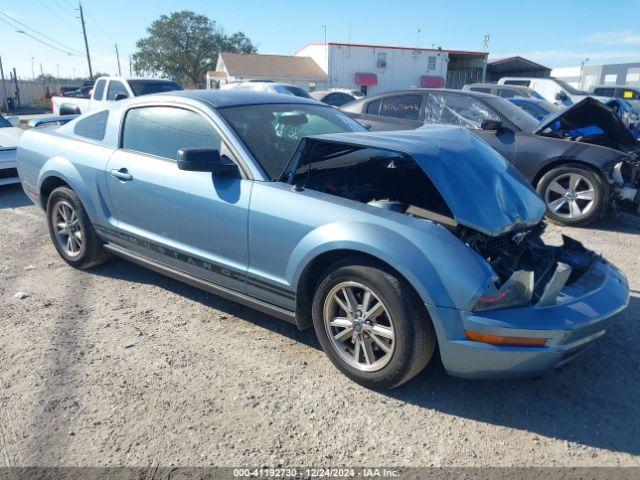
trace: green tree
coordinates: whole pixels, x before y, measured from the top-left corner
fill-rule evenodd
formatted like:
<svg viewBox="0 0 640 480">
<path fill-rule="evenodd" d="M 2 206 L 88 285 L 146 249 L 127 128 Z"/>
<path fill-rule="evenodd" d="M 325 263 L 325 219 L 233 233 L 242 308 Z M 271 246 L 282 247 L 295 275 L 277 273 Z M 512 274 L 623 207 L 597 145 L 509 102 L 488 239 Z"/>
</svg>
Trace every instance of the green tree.
<svg viewBox="0 0 640 480">
<path fill-rule="evenodd" d="M 147 29 L 148 35 L 136 43 L 137 50 L 133 55 L 134 68 L 136 72 L 162 75 L 166 77 L 175 77 L 177 82 L 198 84 L 203 83 L 206 72 L 215 68 L 219 53 L 223 52 L 244 53 L 255 53 L 257 49 L 248 37 L 241 31 L 227 36 L 223 29 L 206 16 L 185 10 L 161 16 Z"/>
</svg>

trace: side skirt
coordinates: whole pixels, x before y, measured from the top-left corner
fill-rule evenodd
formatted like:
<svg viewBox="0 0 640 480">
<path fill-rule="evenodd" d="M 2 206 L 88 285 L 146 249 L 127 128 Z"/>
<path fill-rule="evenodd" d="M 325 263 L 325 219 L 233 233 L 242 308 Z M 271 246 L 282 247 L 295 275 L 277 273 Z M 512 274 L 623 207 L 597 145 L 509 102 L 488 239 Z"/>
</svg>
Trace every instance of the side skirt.
<svg viewBox="0 0 640 480">
<path fill-rule="evenodd" d="M 247 295 L 204 280 L 197 277 L 149 259 L 115 244 L 108 243 L 104 245 L 104 249 L 120 257 L 161 274 L 235 302 L 239 303 L 267 314 L 294 324 L 296 324 L 295 313 L 291 311 L 270 304 L 253 298 Z"/>
</svg>

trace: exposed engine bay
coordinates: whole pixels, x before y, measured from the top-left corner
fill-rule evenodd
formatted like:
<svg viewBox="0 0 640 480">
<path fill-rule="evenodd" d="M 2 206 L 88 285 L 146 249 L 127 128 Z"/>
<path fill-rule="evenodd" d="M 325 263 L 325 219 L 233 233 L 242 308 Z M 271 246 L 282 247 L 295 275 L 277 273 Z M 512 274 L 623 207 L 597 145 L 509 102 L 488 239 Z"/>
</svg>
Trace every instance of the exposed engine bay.
<svg viewBox="0 0 640 480">
<path fill-rule="evenodd" d="M 593 252 L 587 250 L 578 242 L 566 237 L 562 246 L 546 246 L 541 238 L 546 225 L 542 222 L 531 228 L 514 231 L 498 236 L 490 236 L 457 223 L 445 201 L 434 184 L 412 158 L 398 153 L 366 148 L 351 149 L 345 147 L 339 150 L 323 152 L 323 160 L 314 162 L 313 167 L 298 169 L 294 183 L 306 188 L 349 199 L 416 218 L 432 221 L 446 228 L 487 261 L 495 273 L 493 296 L 500 301 L 510 296 L 505 293 L 505 289 L 512 293 L 515 288 L 519 302 L 544 304 L 554 301 L 559 291 L 565 286 L 573 283 L 589 270 L 594 257 Z"/>
</svg>

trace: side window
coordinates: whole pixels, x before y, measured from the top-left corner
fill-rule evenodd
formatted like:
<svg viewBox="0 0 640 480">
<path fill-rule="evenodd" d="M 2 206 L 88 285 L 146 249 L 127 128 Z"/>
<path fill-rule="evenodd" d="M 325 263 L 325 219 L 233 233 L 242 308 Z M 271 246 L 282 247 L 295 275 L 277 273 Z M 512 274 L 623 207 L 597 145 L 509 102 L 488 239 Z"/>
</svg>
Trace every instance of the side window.
<svg viewBox="0 0 640 480">
<path fill-rule="evenodd" d="M 103 78 L 95 84 L 93 94 L 93 98 L 96 100 L 102 100 L 103 98 L 104 91 L 106 82 Z"/>
<path fill-rule="evenodd" d="M 425 122 L 433 123 L 457 125 L 474 129 L 479 129 L 482 121 L 486 119 L 499 120 L 501 119 L 484 104 L 470 97 L 463 95 L 428 94 L 427 99 L 427 104 L 425 108 Z"/>
<path fill-rule="evenodd" d="M 168 107 L 154 106 L 136 108 L 129 110 L 126 115 L 123 129 L 122 148 L 165 158 L 176 161 L 178 149 L 188 147 L 203 147 L 221 149 L 221 137 L 205 118 L 196 112 L 175 107 Z"/>
<path fill-rule="evenodd" d="M 379 115 L 380 113 L 381 100 L 377 100 L 371 102 L 367 104 L 366 109 L 366 114 L 373 115 Z"/>
<path fill-rule="evenodd" d="M 90 139 L 100 141 L 104 139 L 109 112 L 106 110 L 88 116 L 78 121 L 75 126 L 73 132 L 76 135 Z"/>
<path fill-rule="evenodd" d="M 420 108 L 422 101 L 422 96 L 418 95 L 406 95 L 404 96 L 396 96 L 383 99 L 380 111 L 380 115 L 383 116 L 413 120 L 419 120 L 420 114 Z"/>
<path fill-rule="evenodd" d="M 491 88 L 477 87 L 471 87 L 470 90 L 472 91 L 484 93 L 491 94 Z"/>
<path fill-rule="evenodd" d="M 530 81 L 528 80 L 507 80 L 503 83 L 506 85 L 513 85 L 530 86 Z"/>
<path fill-rule="evenodd" d="M 519 96 L 523 96 L 517 90 L 509 89 L 499 89 L 497 94 L 501 97 L 505 98 L 509 98 Z"/>
<path fill-rule="evenodd" d="M 107 100 L 115 100 L 116 95 L 122 93 L 128 97 L 129 95 L 124 85 L 119 81 L 115 81 L 110 81 L 107 93 Z"/>
<path fill-rule="evenodd" d="M 615 96 L 615 89 L 613 88 L 595 88 L 594 90 L 594 94 L 600 96 L 612 97 Z"/>
<path fill-rule="evenodd" d="M 545 117 L 548 113 L 544 110 L 536 105 L 524 102 L 522 103 L 517 103 L 516 105 L 521 108 L 526 112 L 536 119 L 540 120 Z"/>
</svg>

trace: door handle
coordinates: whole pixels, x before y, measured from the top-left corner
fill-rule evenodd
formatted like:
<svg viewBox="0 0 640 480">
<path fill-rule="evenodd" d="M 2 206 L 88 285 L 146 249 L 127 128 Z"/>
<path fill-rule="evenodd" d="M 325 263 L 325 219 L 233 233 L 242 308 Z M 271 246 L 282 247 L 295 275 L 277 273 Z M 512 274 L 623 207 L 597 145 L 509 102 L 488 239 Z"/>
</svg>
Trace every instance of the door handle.
<svg viewBox="0 0 640 480">
<path fill-rule="evenodd" d="M 132 180 L 132 176 L 129 174 L 127 169 L 125 168 L 120 168 L 119 170 L 112 169 L 110 172 L 111 176 L 123 181 L 128 181 Z"/>
</svg>

